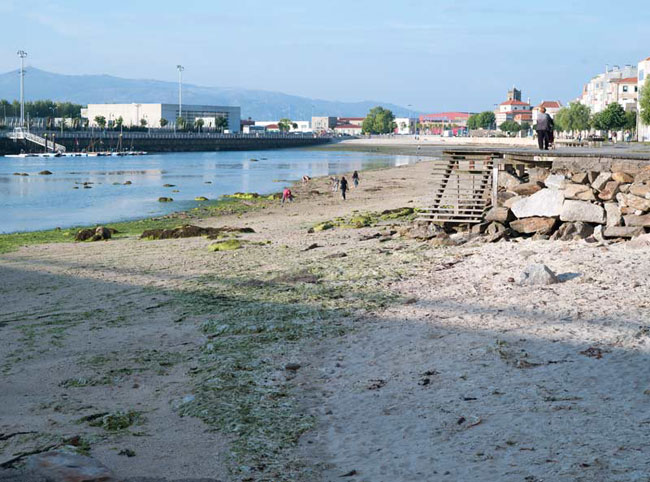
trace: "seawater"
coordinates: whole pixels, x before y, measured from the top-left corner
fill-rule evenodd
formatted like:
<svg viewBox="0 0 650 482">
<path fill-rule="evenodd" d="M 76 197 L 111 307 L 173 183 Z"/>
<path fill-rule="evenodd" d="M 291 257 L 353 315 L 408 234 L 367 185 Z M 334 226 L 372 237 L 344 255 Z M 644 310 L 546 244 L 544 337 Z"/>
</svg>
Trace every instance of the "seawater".
<svg viewBox="0 0 650 482">
<path fill-rule="evenodd" d="M 111 157 L 9 158 L 0 157 L 0 233 L 6 233 L 98 224 L 162 215 L 196 207 L 195 197 L 204 196 L 211 200 L 236 192 L 255 192 L 265 194 L 276 192 L 305 175 L 313 177 L 337 174 L 351 174 L 355 170 L 403 165 L 415 162 L 415 157 L 343 151 L 303 149 L 284 149 L 263 151 L 236 151 L 151 154 L 143 156 Z M 174 198 L 172 203 L 159 203 L 158 198 L 163 196 Z M 38 175 L 43 170 L 50 170 L 53 175 Z M 27 172 L 29 176 L 14 176 L 15 172 Z M 83 189 L 83 182 L 90 183 L 91 189 Z M 173 188 L 162 186 L 173 183 Z"/>
</svg>

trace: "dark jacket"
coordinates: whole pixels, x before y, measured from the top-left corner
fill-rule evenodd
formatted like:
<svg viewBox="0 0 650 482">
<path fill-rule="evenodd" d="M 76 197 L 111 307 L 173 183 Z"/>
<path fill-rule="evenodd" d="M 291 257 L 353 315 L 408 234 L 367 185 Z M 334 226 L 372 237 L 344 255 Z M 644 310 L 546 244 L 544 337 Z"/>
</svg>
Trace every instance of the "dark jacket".
<svg viewBox="0 0 650 482">
<path fill-rule="evenodd" d="M 537 119 L 536 130 L 539 131 L 552 131 L 554 126 L 553 120 L 549 114 L 545 113 L 540 113 Z"/>
</svg>

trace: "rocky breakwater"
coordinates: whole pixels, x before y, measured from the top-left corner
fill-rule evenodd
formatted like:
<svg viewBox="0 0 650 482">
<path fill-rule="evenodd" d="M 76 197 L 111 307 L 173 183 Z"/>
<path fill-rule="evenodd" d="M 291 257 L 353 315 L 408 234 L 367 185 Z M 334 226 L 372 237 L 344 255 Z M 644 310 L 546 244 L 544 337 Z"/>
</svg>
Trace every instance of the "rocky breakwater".
<svg viewBox="0 0 650 482">
<path fill-rule="evenodd" d="M 538 239 L 565 240 L 584 239 L 598 241 L 609 239 L 630 239 L 644 234 L 650 230 L 650 165 L 630 172 L 610 172 L 555 170 L 536 168 L 530 169 L 526 177 L 519 177 L 509 172 L 499 172 L 498 203 L 487 212 L 484 223 L 476 228 L 496 239 L 515 236 L 532 236 Z"/>
</svg>

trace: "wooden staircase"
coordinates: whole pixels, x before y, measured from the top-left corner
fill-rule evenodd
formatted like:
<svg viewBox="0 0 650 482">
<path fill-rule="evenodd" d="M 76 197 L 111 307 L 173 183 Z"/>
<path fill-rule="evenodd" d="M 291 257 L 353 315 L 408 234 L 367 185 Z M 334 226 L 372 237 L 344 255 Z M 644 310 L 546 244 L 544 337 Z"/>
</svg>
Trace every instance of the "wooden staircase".
<svg viewBox="0 0 650 482">
<path fill-rule="evenodd" d="M 498 155 L 484 152 L 456 152 L 444 151 L 442 159 L 434 161 L 433 176 L 434 192 L 430 207 L 424 209 L 420 212 L 417 220 L 433 222 L 469 224 L 480 223 L 486 210 L 490 204 L 493 173 L 493 169 L 497 164 Z"/>
</svg>

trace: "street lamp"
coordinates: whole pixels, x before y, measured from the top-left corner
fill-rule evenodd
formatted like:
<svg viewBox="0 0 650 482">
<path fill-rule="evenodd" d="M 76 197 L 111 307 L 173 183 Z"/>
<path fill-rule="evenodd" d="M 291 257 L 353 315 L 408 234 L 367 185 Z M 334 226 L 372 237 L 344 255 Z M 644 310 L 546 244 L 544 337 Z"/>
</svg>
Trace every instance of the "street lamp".
<svg viewBox="0 0 650 482">
<path fill-rule="evenodd" d="M 178 100 L 179 106 L 179 111 L 178 118 L 182 117 L 182 73 L 185 69 L 182 65 L 178 64 L 177 68 L 179 75 L 178 97 L 179 101 Z"/>
<path fill-rule="evenodd" d="M 17 53 L 21 60 L 20 61 L 20 127 L 24 127 L 25 124 L 24 119 L 24 59 L 28 53 L 20 49 Z"/>
</svg>

